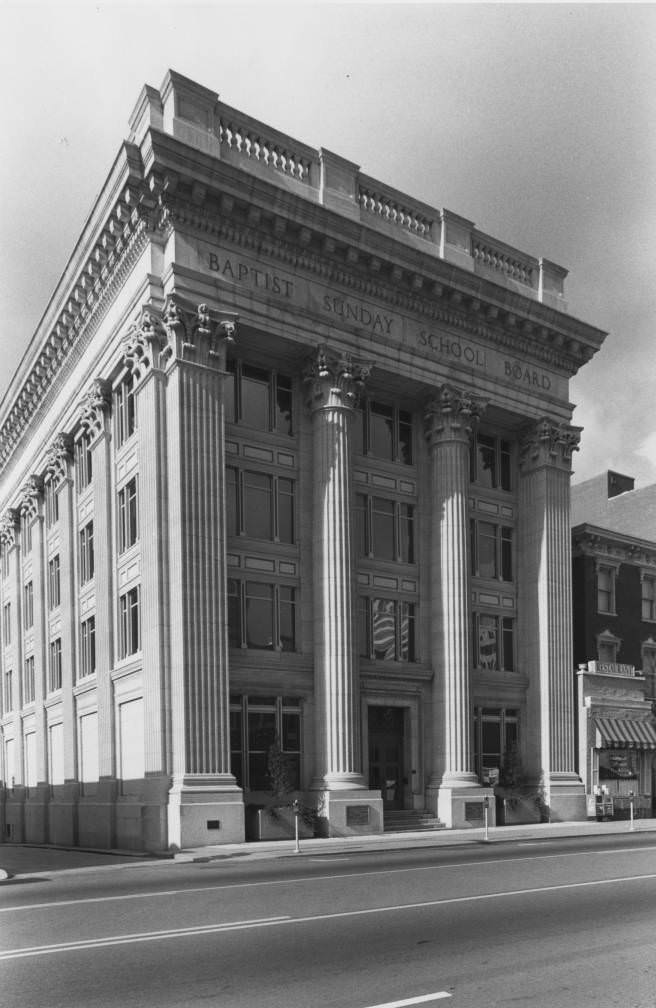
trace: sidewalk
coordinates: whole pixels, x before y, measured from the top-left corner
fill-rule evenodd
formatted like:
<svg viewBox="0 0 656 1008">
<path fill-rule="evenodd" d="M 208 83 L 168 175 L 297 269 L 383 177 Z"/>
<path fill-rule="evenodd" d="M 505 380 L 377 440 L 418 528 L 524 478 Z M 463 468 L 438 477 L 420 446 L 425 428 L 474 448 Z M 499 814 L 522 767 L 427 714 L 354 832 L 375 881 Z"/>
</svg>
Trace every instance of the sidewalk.
<svg viewBox="0 0 656 1008">
<path fill-rule="evenodd" d="M 300 856 L 336 856 L 354 853 L 462 846 L 473 846 L 506 842 L 544 842 L 554 838 L 626 834 L 653 832 L 656 841 L 656 819 L 635 820 L 632 831 L 628 820 L 598 823 L 594 821 L 491 827 L 486 838 L 484 829 L 444 830 L 409 833 L 388 833 L 373 835 L 301 840 L 299 846 Z M 220 845 L 186 849 L 171 855 L 158 855 L 126 851 L 95 851 L 47 846 L 12 844 L 0 844 L 0 881 L 13 877 L 77 870 L 90 870 L 105 867 L 124 867 L 130 864 L 158 863 L 163 864 L 194 862 L 279 859 L 285 857 L 297 857 L 294 840 Z"/>
</svg>

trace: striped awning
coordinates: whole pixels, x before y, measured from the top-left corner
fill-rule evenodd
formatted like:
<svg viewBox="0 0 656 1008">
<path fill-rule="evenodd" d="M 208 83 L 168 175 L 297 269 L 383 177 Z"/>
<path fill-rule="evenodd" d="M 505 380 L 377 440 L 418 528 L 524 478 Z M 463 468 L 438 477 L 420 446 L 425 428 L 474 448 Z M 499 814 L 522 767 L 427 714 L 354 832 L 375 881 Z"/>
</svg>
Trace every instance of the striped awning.
<svg viewBox="0 0 656 1008">
<path fill-rule="evenodd" d="M 603 718 L 599 717 L 595 719 L 596 735 L 596 748 L 625 748 L 656 749 L 656 728 L 651 721 L 614 718 Z"/>
</svg>

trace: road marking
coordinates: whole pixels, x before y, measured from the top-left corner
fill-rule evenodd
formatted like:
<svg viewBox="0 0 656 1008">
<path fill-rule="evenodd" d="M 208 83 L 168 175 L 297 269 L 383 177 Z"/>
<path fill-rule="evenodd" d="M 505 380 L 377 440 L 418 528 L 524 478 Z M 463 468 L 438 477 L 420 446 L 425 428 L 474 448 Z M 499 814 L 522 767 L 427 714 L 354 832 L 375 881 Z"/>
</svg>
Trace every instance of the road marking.
<svg viewBox="0 0 656 1008">
<path fill-rule="evenodd" d="M 440 991 L 432 994 L 424 995 L 373 1006 L 370 1008 L 405 1008 L 409 1006 L 431 1002 L 452 997 L 450 993 L 444 991 Z"/>
<path fill-rule="evenodd" d="M 305 924 L 386 913 L 424 909 L 464 903 L 577 889 L 639 881 L 656 880 L 656 874 L 651 874 L 564 884 L 447 898 L 423 902 L 367 908 L 298 917 L 284 916 L 186 928 L 182 929 L 121 935 L 34 947 L 10 949 L 0 953 L 0 962 L 9 959 L 37 956 L 69 951 L 81 951 L 125 944 L 235 931 L 265 927 Z"/>
<path fill-rule="evenodd" d="M 137 893 L 52 901 L 14 906 L 0 907 L 0 913 L 13 913 L 21 911 L 55 909 L 86 904 L 176 896 L 198 893 L 261 887 L 288 886 L 292 884 L 362 878 L 407 873 L 452 870 L 463 868 L 488 866 L 529 861 L 533 862 L 557 859 L 587 856 L 591 853 L 597 855 L 608 855 L 644 853 L 656 850 L 655 846 L 597 851 L 570 852 L 528 857 L 503 858 L 397 868 L 339 874 L 298 876 L 289 878 L 221 884 Z"/>
</svg>

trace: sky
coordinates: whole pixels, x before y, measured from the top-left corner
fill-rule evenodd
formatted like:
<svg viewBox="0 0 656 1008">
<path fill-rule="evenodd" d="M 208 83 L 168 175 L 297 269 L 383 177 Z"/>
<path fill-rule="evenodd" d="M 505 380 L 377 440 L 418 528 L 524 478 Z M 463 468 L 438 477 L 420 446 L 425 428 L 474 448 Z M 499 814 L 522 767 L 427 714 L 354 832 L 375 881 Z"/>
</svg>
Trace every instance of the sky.
<svg viewBox="0 0 656 1008">
<path fill-rule="evenodd" d="M 566 288 L 570 314 L 609 333 L 602 349 L 570 383 L 574 423 L 584 428 L 580 451 L 574 456 L 575 483 L 610 468 L 634 476 L 638 487 L 656 482 L 655 334 L 656 314 L 656 4 L 566 4 L 220 3 L 4 3 L 0 5 L 0 68 L 0 399 L 31 339 L 128 128 L 129 117 L 144 83 L 159 87 L 169 67 L 219 93 L 221 100 L 315 147 L 325 147 L 360 165 L 363 172 L 437 208 L 445 207 L 474 222 L 479 229 L 533 256 L 543 256 L 569 269 Z"/>
</svg>

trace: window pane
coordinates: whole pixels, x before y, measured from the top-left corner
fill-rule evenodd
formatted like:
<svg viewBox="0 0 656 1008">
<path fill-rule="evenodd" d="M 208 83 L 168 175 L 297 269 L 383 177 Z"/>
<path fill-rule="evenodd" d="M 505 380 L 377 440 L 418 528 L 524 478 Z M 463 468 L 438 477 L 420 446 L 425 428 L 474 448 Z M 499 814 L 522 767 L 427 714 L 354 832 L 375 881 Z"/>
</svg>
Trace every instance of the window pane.
<svg viewBox="0 0 656 1008">
<path fill-rule="evenodd" d="M 411 465 L 413 460 L 412 451 L 412 415 L 404 411 L 399 411 L 399 460 L 405 464 Z"/>
<path fill-rule="evenodd" d="M 479 435 L 477 439 L 477 454 L 476 481 L 481 485 L 490 488 L 495 488 L 497 484 L 495 457 L 495 443 L 494 438 Z"/>
<path fill-rule="evenodd" d="M 506 671 L 514 671 L 514 624 L 512 618 L 508 617 L 504 617 L 502 622 L 503 642 L 503 666 Z"/>
<path fill-rule="evenodd" d="M 478 576 L 485 578 L 497 578 L 496 550 L 496 543 L 497 527 L 491 523 L 485 522 L 478 522 L 478 541 L 477 545 L 478 565 Z"/>
<path fill-rule="evenodd" d="M 393 600 L 379 599 L 372 599 L 373 632 L 373 648 L 375 658 L 381 660 L 394 660 L 396 656 L 395 604 Z"/>
<path fill-rule="evenodd" d="M 365 657 L 369 657 L 371 652 L 369 637 L 369 599 L 360 597 L 358 603 L 358 633 L 359 655 Z"/>
<path fill-rule="evenodd" d="M 399 518 L 399 533 L 400 539 L 399 544 L 400 556 L 401 562 L 412 563 L 415 561 L 414 554 L 414 505 L 401 504 Z"/>
<path fill-rule="evenodd" d="M 370 409 L 369 436 L 369 452 L 380 458 L 393 460 L 394 456 L 393 439 L 393 407 L 372 403 Z"/>
<path fill-rule="evenodd" d="M 249 537 L 272 540 L 272 478 L 268 475 L 246 471 L 243 475 L 244 495 L 244 531 Z"/>
<path fill-rule="evenodd" d="M 365 415 L 363 409 L 356 409 L 353 416 L 351 429 L 352 435 L 353 452 L 357 454 L 364 454 L 364 433 Z"/>
<path fill-rule="evenodd" d="M 508 492 L 512 489 L 511 462 L 511 447 L 508 441 L 502 440 L 500 443 L 500 488 Z"/>
<path fill-rule="evenodd" d="M 228 628 L 229 646 L 234 647 L 240 647 L 242 643 L 240 582 L 233 579 L 228 579 L 227 586 L 227 610 Z"/>
<path fill-rule="evenodd" d="M 292 397 L 291 380 L 284 376 L 278 375 L 276 379 L 276 419 L 275 417 L 276 428 L 279 433 L 292 435 L 293 431 L 292 420 Z"/>
<path fill-rule="evenodd" d="M 237 535 L 239 530 L 238 519 L 238 494 L 237 471 L 232 467 L 226 467 L 226 523 L 227 535 L 232 536 Z"/>
<path fill-rule="evenodd" d="M 246 643 L 249 648 L 273 649 L 273 586 L 254 582 L 246 582 Z"/>
<path fill-rule="evenodd" d="M 369 552 L 367 532 L 367 497 L 362 494 L 355 494 L 354 521 L 354 535 L 356 547 L 359 554 L 366 556 Z"/>
<path fill-rule="evenodd" d="M 279 589 L 279 610 L 280 632 L 280 646 L 283 651 L 293 651 L 296 649 L 295 634 L 295 590 L 289 587 L 281 586 Z"/>
<path fill-rule="evenodd" d="M 491 721 L 483 720 L 481 727 L 483 758 L 486 765 L 490 765 L 499 766 L 501 754 L 501 726 L 500 721 Z"/>
<path fill-rule="evenodd" d="M 415 604 L 405 603 L 401 603 L 401 625 L 400 658 L 404 661 L 414 662 L 416 660 L 415 649 Z"/>
<path fill-rule="evenodd" d="M 502 527 L 501 532 L 501 579 L 504 581 L 512 581 L 513 577 L 512 568 L 512 531 L 510 528 Z"/>
<path fill-rule="evenodd" d="M 236 420 L 235 413 L 235 385 L 236 379 L 234 362 L 230 361 L 226 367 L 227 373 L 224 382 L 224 411 L 226 423 L 232 423 Z"/>
<path fill-rule="evenodd" d="M 494 669 L 498 667 L 497 617 L 484 614 L 480 614 L 478 618 L 478 665 L 485 669 Z"/>
<path fill-rule="evenodd" d="M 241 394 L 241 410 L 243 423 L 261 430 L 268 430 L 270 425 L 270 385 L 268 372 L 244 365 L 242 369 Z"/>
<path fill-rule="evenodd" d="M 249 783 L 251 789 L 268 789 L 271 783 L 267 772 L 268 750 L 274 743 L 276 734 L 275 725 L 275 713 L 248 712 Z"/>
<path fill-rule="evenodd" d="M 394 513 L 394 503 L 381 498 L 374 498 L 372 510 L 372 551 L 374 556 L 379 559 L 388 560 L 395 560 Z"/>
<path fill-rule="evenodd" d="M 292 544 L 295 538 L 294 521 L 294 481 L 283 478 L 278 478 L 278 537 L 280 542 Z"/>
</svg>

